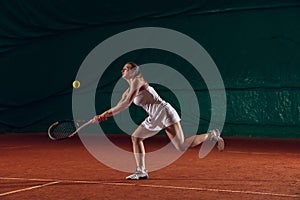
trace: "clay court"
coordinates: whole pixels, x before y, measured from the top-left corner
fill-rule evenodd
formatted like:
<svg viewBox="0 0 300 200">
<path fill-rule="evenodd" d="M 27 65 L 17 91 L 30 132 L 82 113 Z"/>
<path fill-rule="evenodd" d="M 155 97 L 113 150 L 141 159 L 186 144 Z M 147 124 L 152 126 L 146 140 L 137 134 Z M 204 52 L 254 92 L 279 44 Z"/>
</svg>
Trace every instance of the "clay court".
<svg viewBox="0 0 300 200">
<path fill-rule="evenodd" d="M 199 148 L 190 149 L 178 160 L 169 166 L 160 170 L 151 172 L 149 180 L 128 181 L 124 178 L 129 174 L 108 168 L 91 156 L 82 144 L 78 136 L 64 141 L 52 141 L 43 133 L 28 134 L 0 134 L 1 163 L 0 188 L 0 199 L 6 200 L 19 199 L 38 199 L 42 200 L 51 199 L 174 199 L 207 199 L 236 200 L 240 199 L 247 200 L 296 200 L 300 199 L 300 139 L 258 139 L 231 137 L 225 137 L 226 143 L 226 149 L 222 153 L 215 149 L 204 159 L 198 159 Z M 156 136 L 145 141 L 146 149 L 150 151 L 160 148 L 168 142 L 166 136 Z M 130 151 L 130 138 L 126 135 L 110 135 L 109 139 L 119 146 Z"/>
<path fill-rule="evenodd" d="M 0 1 L 0 186 L 0 200 L 98 200 L 102 199 L 143 200 L 187 199 L 204 200 L 300 200 L 300 1 L 292 0 L 234 0 L 228 1 L 186 0 L 142 1 L 48 0 L 39 1 L 35 0 Z M 163 115 L 161 110 L 171 109 L 164 101 L 169 102 L 180 116 L 185 136 L 220 128 L 225 141 L 225 150 L 220 153 L 216 147 L 203 159 L 199 159 L 200 146 L 190 149 L 169 165 L 153 171 L 150 160 L 160 164 L 171 157 L 168 151 L 162 157 L 159 150 L 158 159 L 146 155 L 146 167 L 149 171 L 150 179 L 129 181 L 124 178 L 136 170 L 130 135 L 144 120 L 160 122 L 160 128 L 151 122 L 151 132 L 171 126 L 167 131 L 178 131 L 177 118 L 174 110 Z M 53 141 L 48 136 L 47 131 L 53 122 L 68 120 L 79 121 L 93 119 L 96 115 L 109 120 L 101 122 L 101 131 L 129 157 L 119 156 L 104 145 L 92 140 L 96 150 L 122 163 L 129 170 L 120 170 L 107 165 L 95 158 L 78 135 L 61 141 Z M 159 134 L 145 141 L 146 153 L 160 149 L 170 142 L 166 135 Z M 99 134 L 90 127 L 83 128 L 84 133 Z M 148 84 L 155 89 L 144 92 Z M 141 143 L 137 152 L 144 152 Z M 166 117 L 176 119 L 171 123 Z M 80 131 L 66 131 L 74 134 Z M 145 166 L 138 164 L 141 169 Z"/>
</svg>

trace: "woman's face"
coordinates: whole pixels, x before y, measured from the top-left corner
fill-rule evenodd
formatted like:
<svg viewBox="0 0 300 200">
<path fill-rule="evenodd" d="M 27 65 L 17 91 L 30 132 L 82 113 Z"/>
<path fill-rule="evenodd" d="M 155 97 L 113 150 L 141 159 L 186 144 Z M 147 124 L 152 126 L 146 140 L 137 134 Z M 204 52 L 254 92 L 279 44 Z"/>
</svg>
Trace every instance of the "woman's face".
<svg viewBox="0 0 300 200">
<path fill-rule="evenodd" d="M 122 77 L 127 80 L 131 78 L 133 78 L 134 74 L 134 73 L 131 69 L 131 65 L 129 64 L 125 64 L 122 70 L 121 69 L 122 75 Z"/>
</svg>

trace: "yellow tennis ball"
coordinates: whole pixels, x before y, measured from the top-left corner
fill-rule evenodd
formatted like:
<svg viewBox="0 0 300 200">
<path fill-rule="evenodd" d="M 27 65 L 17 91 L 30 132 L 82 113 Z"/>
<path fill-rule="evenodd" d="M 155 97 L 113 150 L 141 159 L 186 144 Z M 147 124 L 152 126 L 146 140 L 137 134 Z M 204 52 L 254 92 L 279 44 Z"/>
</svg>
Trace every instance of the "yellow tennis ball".
<svg viewBox="0 0 300 200">
<path fill-rule="evenodd" d="M 80 82 L 77 80 L 73 81 L 73 85 L 72 83 L 73 87 L 74 88 L 79 88 L 80 86 Z"/>
</svg>

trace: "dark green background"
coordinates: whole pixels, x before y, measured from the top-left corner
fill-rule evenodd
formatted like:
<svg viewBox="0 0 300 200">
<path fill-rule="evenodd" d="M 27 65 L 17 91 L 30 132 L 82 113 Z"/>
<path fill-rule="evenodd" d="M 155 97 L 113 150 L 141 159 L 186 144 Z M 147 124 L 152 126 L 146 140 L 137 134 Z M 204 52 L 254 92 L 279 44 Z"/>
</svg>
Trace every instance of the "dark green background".
<svg viewBox="0 0 300 200">
<path fill-rule="evenodd" d="M 53 0 L 0 0 L 0 89 L 1 93 L 0 104 L 0 132 L 44 132 L 53 121 L 72 118 L 72 83 L 82 62 L 92 49 L 109 37 L 126 30 L 141 27 L 160 27 L 169 28 L 185 34 L 194 39 L 205 48 L 217 65 L 225 85 L 227 97 L 227 113 L 223 135 L 261 137 L 300 137 L 300 2 L 288 0 L 216 1 L 193 0 L 179 1 L 141 1 Z M 189 63 L 175 55 L 158 50 L 148 49 L 124 54 L 108 67 L 105 77 L 101 78 L 97 94 L 97 111 L 101 112 L 110 107 L 110 99 L 113 86 L 120 77 L 120 70 L 125 62 L 130 60 L 142 64 L 152 62 L 162 63 L 180 70 L 191 82 L 198 96 L 201 113 L 199 132 L 206 131 L 210 117 L 210 101 L 207 89 L 201 78 L 192 71 Z M 178 103 L 174 98 L 172 92 L 158 86 L 158 91 L 179 109 Z M 116 133 L 120 131 L 110 119 L 103 126 L 108 133 Z M 138 123 L 144 116 L 137 107 L 131 106 L 130 112 Z"/>
</svg>

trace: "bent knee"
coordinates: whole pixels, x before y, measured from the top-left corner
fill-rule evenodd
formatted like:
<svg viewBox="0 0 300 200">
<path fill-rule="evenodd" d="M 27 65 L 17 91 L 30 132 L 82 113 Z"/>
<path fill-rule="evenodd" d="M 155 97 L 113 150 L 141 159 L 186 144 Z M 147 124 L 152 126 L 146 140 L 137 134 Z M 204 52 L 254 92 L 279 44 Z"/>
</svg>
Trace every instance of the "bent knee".
<svg viewBox="0 0 300 200">
<path fill-rule="evenodd" d="M 187 151 L 186 150 L 186 148 L 184 146 L 180 145 L 174 145 L 176 149 L 177 150 L 181 152 Z"/>
<path fill-rule="evenodd" d="M 132 143 L 138 143 L 143 141 L 143 138 L 135 137 L 136 136 L 131 136 L 131 139 Z"/>
</svg>

